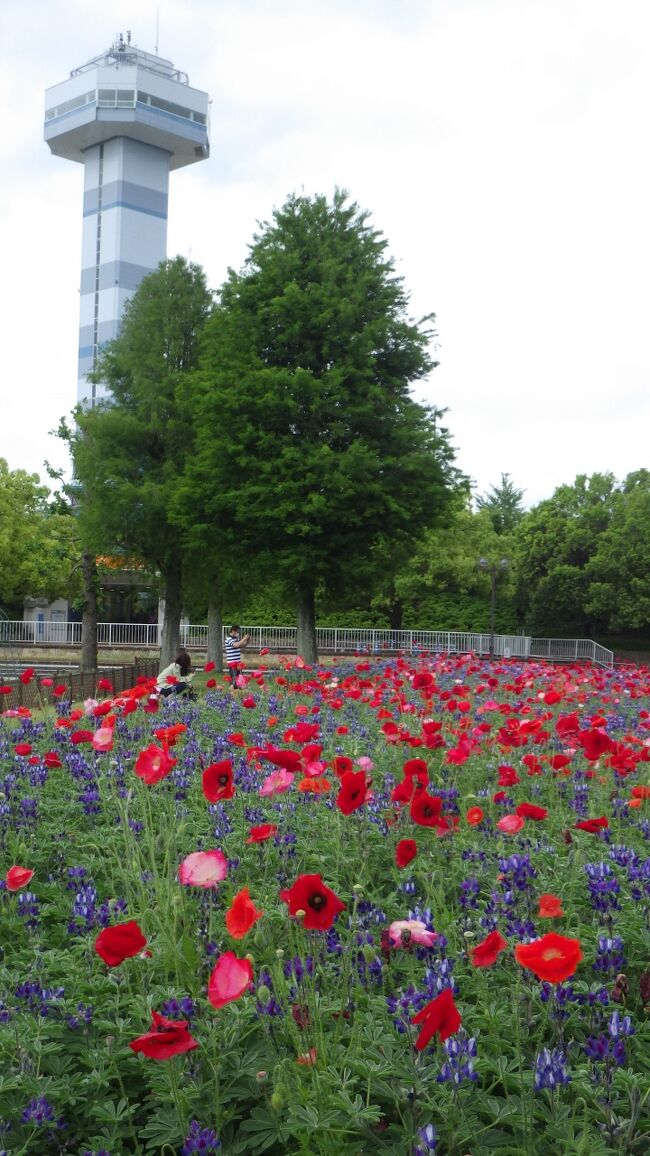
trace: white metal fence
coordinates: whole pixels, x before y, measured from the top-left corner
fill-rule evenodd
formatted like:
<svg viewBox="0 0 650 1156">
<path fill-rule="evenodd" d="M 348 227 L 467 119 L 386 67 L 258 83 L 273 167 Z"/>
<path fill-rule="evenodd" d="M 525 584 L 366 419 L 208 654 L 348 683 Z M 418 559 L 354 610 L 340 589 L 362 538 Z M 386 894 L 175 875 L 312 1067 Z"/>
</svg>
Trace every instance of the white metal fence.
<svg viewBox="0 0 650 1156">
<path fill-rule="evenodd" d="M 590 640 L 582 639 L 535 639 L 521 635 L 494 635 L 472 632 L 323 627 L 316 629 L 318 651 L 327 654 L 360 654 L 379 655 L 385 653 L 474 653 L 482 656 L 489 655 L 492 640 L 494 655 L 499 657 L 532 658 L 556 661 L 590 661 L 606 666 L 613 666 L 613 652 Z M 81 622 L 0 621 L 0 642 L 6 646 L 81 646 Z M 159 626 L 154 624 L 99 623 L 98 628 L 98 645 L 103 648 L 157 649 L 160 645 Z M 251 637 L 250 648 L 275 653 L 290 653 L 296 649 L 296 628 L 287 626 L 246 626 L 243 631 Z M 206 650 L 207 646 L 207 626 L 186 624 L 181 627 L 181 643 L 189 648 Z"/>
</svg>

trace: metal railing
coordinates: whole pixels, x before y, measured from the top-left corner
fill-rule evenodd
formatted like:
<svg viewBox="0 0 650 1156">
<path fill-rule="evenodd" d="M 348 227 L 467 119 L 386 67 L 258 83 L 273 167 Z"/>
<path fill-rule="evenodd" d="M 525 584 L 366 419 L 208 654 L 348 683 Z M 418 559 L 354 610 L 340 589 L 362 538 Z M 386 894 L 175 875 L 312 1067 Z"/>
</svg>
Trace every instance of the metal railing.
<svg viewBox="0 0 650 1156">
<path fill-rule="evenodd" d="M 591 640 L 581 639 L 531 639 L 531 646 L 530 657 L 534 658 L 567 661 L 591 661 L 600 665 L 613 666 L 613 652 Z"/>
<path fill-rule="evenodd" d="M 490 654 L 491 635 L 487 632 L 437 631 L 339 627 L 319 627 L 316 631 L 317 649 L 324 654 L 357 654 L 378 655 L 397 652 L 410 654 L 473 653 L 483 657 Z M 493 635 L 493 653 L 495 657 L 529 658 L 553 661 L 588 661 L 605 666 L 613 666 L 613 653 L 599 644 L 587 639 L 535 639 L 522 635 Z M 0 621 L 0 643 L 12 646 L 81 646 L 81 622 Z M 103 648 L 159 649 L 160 644 L 160 627 L 154 624 L 98 623 L 98 645 Z M 296 651 L 296 626 L 246 626 L 243 632 L 250 636 L 250 649 L 289 654 Z M 205 650 L 207 646 L 207 625 L 182 624 L 181 643 L 190 649 Z"/>
</svg>

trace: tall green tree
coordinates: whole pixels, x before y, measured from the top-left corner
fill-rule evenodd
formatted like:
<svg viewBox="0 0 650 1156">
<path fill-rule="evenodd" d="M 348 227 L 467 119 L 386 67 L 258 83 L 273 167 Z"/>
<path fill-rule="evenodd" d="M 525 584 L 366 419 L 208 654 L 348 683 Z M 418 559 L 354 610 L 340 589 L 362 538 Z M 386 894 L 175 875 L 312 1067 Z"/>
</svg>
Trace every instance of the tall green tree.
<svg viewBox="0 0 650 1156">
<path fill-rule="evenodd" d="M 52 599 L 71 596 L 78 583 L 76 572 L 79 548 L 74 521 L 63 511 L 36 474 L 30 474 L 23 470 L 10 470 L 6 461 L 0 458 L 0 605 L 14 613 L 21 612 L 25 597 Z"/>
<path fill-rule="evenodd" d="M 434 368 L 429 351 L 433 318 L 410 319 L 406 292 L 387 253 L 387 240 L 369 224 L 368 217 L 339 190 L 330 202 L 324 197 L 292 196 L 255 235 L 242 271 L 230 271 L 206 330 L 199 372 L 191 378 L 191 405 L 196 421 L 196 453 L 188 464 L 180 511 L 185 519 L 193 509 L 208 535 L 213 521 L 231 532 L 240 566 L 255 565 L 281 579 L 297 604 L 298 650 L 308 660 L 315 661 L 315 601 L 318 593 L 342 599 L 376 578 L 375 549 L 384 542 L 398 549 L 444 515 L 457 477 L 453 451 L 433 412 L 412 400 L 408 389 Z"/>
<path fill-rule="evenodd" d="M 609 524 L 598 537 L 595 550 L 587 566 L 589 584 L 586 611 L 602 622 L 608 634 L 625 633 L 650 633 L 650 567 L 648 563 L 648 544 L 650 540 L 650 471 L 643 469 L 628 475 L 614 496 L 612 515 Z"/>
<path fill-rule="evenodd" d="M 503 570 L 499 566 L 497 612 L 497 631 L 506 633 L 516 628 L 516 617 L 513 604 L 515 578 L 510 537 L 496 534 L 488 510 L 472 512 L 466 498 L 455 510 L 453 519 L 447 527 L 429 529 L 395 578 L 395 589 L 410 625 L 438 629 L 487 631 L 490 625 L 491 576 L 478 566 L 481 559 L 498 562 L 503 558 L 509 563 Z"/>
<path fill-rule="evenodd" d="M 525 515 L 515 534 L 517 568 L 519 587 L 517 599 L 520 615 L 529 633 L 545 636 L 583 636 L 602 632 L 605 626 L 604 616 L 590 607 L 590 586 L 593 576 L 593 560 L 597 553 L 601 537 L 612 523 L 617 501 L 617 482 L 611 473 L 579 475 L 573 484 L 558 487 L 551 498 L 541 502 Z"/>
<path fill-rule="evenodd" d="M 489 491 L 481 495 L 476 495 L 475 500 L 477 511 L 485 510 L 489 515 L 495 531 L 499 536 L 511 533 L 521 521 L 525 514 L 523 503 L 524 490 L 517 488 L 512 481 L 508 473 L 501 473 L 501 482 L 497 485 L 492 485 Z"/>
<path fill-rule="evenodd" d="M 75 413 L 76 428 L 68 433 L 73 458 L 78 493 L 80 530 L 88 550 L 98 553 L 138 556 L 159 572 L 164 585 L 165 609 L 161 654 L 163 664 L 171 660 L 179 642 L 184 567 L 191 563 L 181 529 L 170 521 L 169 510 L 175 490 L 193 446 L 192 424 L 180 419 L 178 395 L 183 378 L 197 366 L 199 337 L 213 303 L 202 269 L 180 257 L 165 262 L 142 281 L 126 309 L 118 337 L 104 348 L 93 376 L 110 390 L 109 398 L 90 409 L 78 407 Z"/>
</svg>

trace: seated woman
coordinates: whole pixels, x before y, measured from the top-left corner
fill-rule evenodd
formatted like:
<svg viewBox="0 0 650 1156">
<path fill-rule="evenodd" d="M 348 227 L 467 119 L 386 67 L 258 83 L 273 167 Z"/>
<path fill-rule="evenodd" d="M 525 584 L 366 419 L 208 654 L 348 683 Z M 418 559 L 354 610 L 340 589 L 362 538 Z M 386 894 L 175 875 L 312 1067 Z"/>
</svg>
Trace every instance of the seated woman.
<svg viewBox="0 0 650 1156">
<path fill-rule="evenodd" d="M 174 694 L 178 695 L 191 689 L 191 682 L 194 676 L 191 672 L 191 657 L 185 648 L 181 648 L 173 662 L 160 672 L 156 681 L 156 689 L 161 696 L 166 697 Z"/>
</svg>

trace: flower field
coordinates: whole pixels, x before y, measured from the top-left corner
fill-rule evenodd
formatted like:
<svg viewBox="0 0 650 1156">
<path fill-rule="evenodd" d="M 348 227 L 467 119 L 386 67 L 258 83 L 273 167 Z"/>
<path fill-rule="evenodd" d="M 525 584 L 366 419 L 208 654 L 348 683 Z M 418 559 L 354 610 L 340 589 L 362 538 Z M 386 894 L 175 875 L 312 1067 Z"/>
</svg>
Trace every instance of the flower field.
<svg viewBox="0 0 650 1156">
<path fill-rule="evenodd" d="M 648 1153 L 650 1140 L 650 671 L 476 661 L 471 655 L 375 661 L 361 657 L 314 670 L 289 661 L 282 670 L 261 670 L 234 691 L 208 671 L 197 678 L 198 697 L 157 699 L 146 680 L 116 698 L 106 681 L 85 708 L 74 709 L 60 689 L 44 685 L 40 710 L 12 707 L 12 687 L 0 687 L 0 1133 L 0 1153 L 161 1154 L 390 1154 L 394 1156 Z"/>
</svg>

